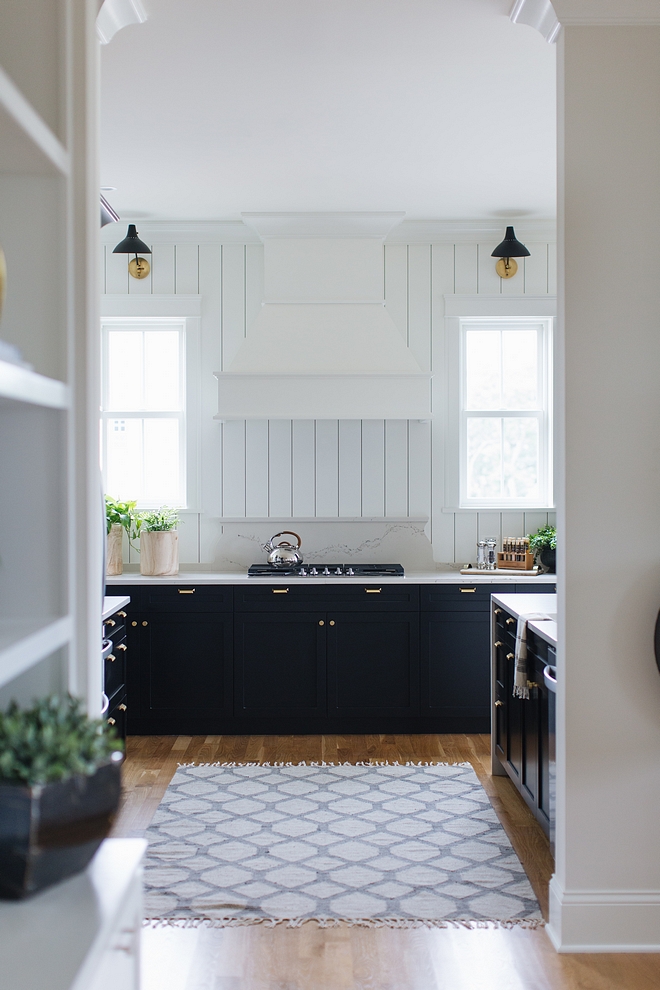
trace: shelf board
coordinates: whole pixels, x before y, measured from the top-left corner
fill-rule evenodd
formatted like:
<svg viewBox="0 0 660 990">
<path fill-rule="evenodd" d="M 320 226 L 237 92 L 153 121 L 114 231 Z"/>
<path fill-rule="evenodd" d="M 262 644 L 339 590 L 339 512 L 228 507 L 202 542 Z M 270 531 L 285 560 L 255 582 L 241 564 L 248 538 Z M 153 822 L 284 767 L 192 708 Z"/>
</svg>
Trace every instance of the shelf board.
<svg viewBox="0 0 660 990">
<path fill-rule="evenodd" d="M 16 365 L 0 360 L 0 405 L 7 404 L 2 400 L 20 401 L 52 408 L 65 409 L 69 407 L 70 395 L 69 387 L 63 382 L 43 376 Z"/>
<path fill-rule="evenodd" d="M 57 619 L 50 618 L 30 619 L 0 619 L 0 685 L 4 685 L 70 641 L 72 633 L 72 619 L 68 616 Z"/>
<path fill-rule="evenodd" d="M 70 172 L 70 156 L 65 148 L 6 73 L 0 67 L 0 171 L 5 173 L 68 176 Z"/>
</svg>

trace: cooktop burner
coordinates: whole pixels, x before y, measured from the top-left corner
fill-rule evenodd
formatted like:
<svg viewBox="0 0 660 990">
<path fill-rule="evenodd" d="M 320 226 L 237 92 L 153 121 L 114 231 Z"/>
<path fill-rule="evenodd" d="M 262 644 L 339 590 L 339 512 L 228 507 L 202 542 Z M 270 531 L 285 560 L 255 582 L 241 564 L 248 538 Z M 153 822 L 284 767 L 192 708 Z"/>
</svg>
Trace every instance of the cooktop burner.
<svg viewBox="0 0 660 990">
<path fill-rule="evenodd" d="M 338 577 L 400 577 L 404 575 L 404 567 L 399 564 L 369 564 L 361 563 L 333 564 L 305 563 L 291 567 L 278 566 L 267 563 L 258 563 L 250 566 L 248 570 L 248 576 L 267 577 L 265 576 Z"/>
</svg>

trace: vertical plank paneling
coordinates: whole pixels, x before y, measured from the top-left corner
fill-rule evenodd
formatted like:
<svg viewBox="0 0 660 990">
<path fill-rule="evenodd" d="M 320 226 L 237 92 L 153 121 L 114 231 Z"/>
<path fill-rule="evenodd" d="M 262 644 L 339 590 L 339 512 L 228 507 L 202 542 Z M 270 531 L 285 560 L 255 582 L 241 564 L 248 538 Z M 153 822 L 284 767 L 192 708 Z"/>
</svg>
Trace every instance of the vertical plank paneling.
<svg viewBox="0 0 660 990">
<path fill-rule="evenodd" d="M 245 437 L 246 425 L 245 421 L 228 421 L 223 424 L 223 515 L 230 517 L 244 517 L 246 508 L 245 461 L 245 450 L 246 444 Z"/>
<path fill-rule="evenodd" d="M 555 511 L 547 512 L 548 525 L 556 527 L 557 523 L 557 516 Z"/>
<path fill-rule="evenodd" d="M 175 294 L 175 244 L 157 243 L 152 246 L 152 290 L 154 294 Z M 203 249 L 200 245 L 200 254 Z M 203 291 L 200 284 L 200 293 Z"/>
<path fill-rule="evenodd" d="M 361 461 L 362 457 L 361 420 L 340 420 L 339 425 L 339 515 L 343 517 L 359 517 L 362 511 L 361 498 Z"/>
<path fill-rule="evenodd" d="M 268 475 L 269 497 L 269 515 L 277 517 L 290 517 L 292 513 L 292 424 L 290 420 L 271 420 L 268 425 Z"/>
<path fill-rule="evenodd" d="M 264 258 L 263 245 L 245 245 L 245 318 L 246 334 L 249 334 L 251 326 L 260 311 L 264 292 Z"/>
<path fill-rule="evenodd" d="M 434 376 L 432 380 L 432 397 L 433 419 L 431 425 L 431 514 L 430 537 L 432 541 L 434 560 L 440 562 L 453 562 L 455 558 L 454 551 L 454 515 L 442 511 L 445 504 L 445 422 L 444 398 L 445 394 L 445 338 L 444 295 L 454 293 L 454 246 L 447 244 L 432 245 L 431 258 L 432 284 L 432 369 Z"/>
<path fill-rule="evenodd" d="M 268 422 L 264 420 L 246 421 L 245 428 L 245 503 L 247 516 L 265 517 L 269 515 L 268 506 L 269 485 L 268 480 Z"/>
<path fill-rule="evenodd" d="M 245 250 L 243 245 L 237 244 L 223 245 L 222 254 L 222 349 L 223 371 L 227 371 L 245 336 Z"/>
<path fill-rule="evenodd" d="M 408 515 L 408 423 L 404 420 L 386 420 L 385 426 L 385 517 L 404 517 Z"/>
<path fill-rule="evenodd" d="M 198 257 L 199 249 L 197 244 L 183 243 L 175 245 L 175 290 L 177 294 L 197 294 L 199 290 L 198 267 Z"/>
<path fill-rule="evenodd" d="M 501 549 L 501 513 L 492 511 L 486 512 L 478 512 L 477 529 L 478 540 L 482 540 L 493 536 L 498 541 L 498 549 Z"/>
<path fill-rule="evenodd" d="M 489 294 L 491 295 L 500 294 L 501 290 L 501 280 L 497 274 L 495 269 L 496 261 L 491 255 L 494 245 L 481 243 L 477 245 L 478 257 L 478 292 L 481 294 Z"/>
<path fill-rule="evenodd" d="M 179 557 L 180 563 L 189 564 L 199 562 L 198 529 L 198 514 L 185 512 L 180 514 L 178 529 Z"/>
<path fill-rule="evenodd" d="M 467 563 L 474 563 L 476 559 L 476 545 L 478 537 L 477 512 L 457 512 L 454 517 L 455 541 L 455 561 L 460 564 Z"/>
<path fill-rule="evenodd" d="M 337 517 L 339 513 L 339 472 L 338 453 L 339 425 L 337 420 L 317 420 L 316 428 L 316 515 L 320 517 Z"/>
<path fill-rule="evenodd" d="M 222 424 L 213 418 L 217 410 L 218 383 L 212 373 L 220 369 L 221 335 L 221 246 L 217 244 L 201 244 L 199 248 L 199 289 L 203 299 L 200 348 L 201 360 L 201 374 L 198 391 L 200 425 L 200 504 L 203 521 L 222 514 Z M 171 260 L 171 277 L 173 286 L 174 274 L 174 250 L 164 257 L 166 267 Z M 165 285 L 164 278 L 160 285 Z M 214 529 L 213 536 L 217 535 Z"/>
<path fill-rule="evenodd" d="M 477 244 L 455 244 L 454 249 L 455 273 L 455 294 L 475 294 L 477 290 Z"/>
<path fill-rule="evenodd" d="M 556 243 L 550 243 L 548 246 L 548 293 L 551 295 L 556 295 L 558 290 L 557 283 L 557 247 Z"/>
<path fill-rule="evenodd" d="M 146 259 L 151 267 L 149 273 L 144 279 L 136 279 L 129 274 L 129 294 L 134 295 L 149 295 L 153 292 L 152 285 L 152 269 L 153 245 L 152 247 L 152 254 L 147 255 Z"/>
<path fill-rule="evenodd" d="M 402 335 L 403 339 L 408 342 L 408 250 L 406 245 L 385 245 L 385 306 L 390 316 Z"/>
<path fill-rule="evenodd" d="M 548 512 L 538 511 L 540 512 L 525 512 L 525 535 L 532 535 L 540 528 L 547 525 L 548 521 Z"/>
<path fill-rule="evenodd" d="M 102 294 L 106 294 L 107 291 L 106 286 L 106 255 L 113 249 L 108 245 L 102 244 L 99 254 L 100 256 L 99 260 L 100 264 L 100 281 Z"/>
<path fill-rule="evenodd" d="M 545 295 L 548 291 L 548 245 L 544 243 L 531 243 L 526 245 L 530 251 L 530 256 L 521 260 L 524 264 L 524 293 L 530 295 Z"/>
<path fill-rule="evenodd" d="M 431 513 L 431 424 L 413 420 L 408 423 L 409 463 L 408 482 L 409 490 L 408 494 L 409 514 L 414 517 L 422 517 L 429 518 Z"/>
<path fill-rule="evenodd" d="M 526 535 L 524 524 L 524 513 L 521 511 L 510 511 L 502 513 L 502 519 L 501 528 L 502 538 L 511 537 L 521 537 Z"/>
<path fill-rule="evenodd" d="M 362 498 L 362 515 L 368 517 L 383 517 L 385 512 L 385 486 L 384 482 L 385 474 L 385 438 L 384 433 L 385 425 L 383 420 L 363 420 L 362 425 L 362 469 L 361 476 Z"/>
<path fill-rule="evenodd" d="M 293 478 L 293 516 L 298 517 L 308 518 L 316 515 L 315 502 L 316 489 L 315 466 L 315 422 L 311 420 L 295 420 L 293 424 L 292 472 Z"/>
<path fill-rule="evenodd" d="M 128 256 L 123 254 L 113 254 L 110 245 L 106 253 L 106 294 L 127 294 L 129 290 L 128 285 L 129 276 L 128 271 Z"/>
<path fill-rule="evenodd" d="M 408 278 L 409 291 L 408 296 L 408 344 L 423 371 L 430 371 L 431 365 L 431 250 L 429 245 L 410 245 L 408 264 L 409 271 Z"/>
</svg>

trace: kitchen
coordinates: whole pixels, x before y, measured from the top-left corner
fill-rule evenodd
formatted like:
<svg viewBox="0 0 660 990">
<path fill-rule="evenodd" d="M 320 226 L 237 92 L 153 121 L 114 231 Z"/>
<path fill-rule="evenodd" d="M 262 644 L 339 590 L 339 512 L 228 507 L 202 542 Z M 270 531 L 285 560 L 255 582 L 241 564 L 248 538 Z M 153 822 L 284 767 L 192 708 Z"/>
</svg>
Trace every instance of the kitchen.
<svg viewBox="0 0 660 990">
<path fill-rule="evenodd" d="M 384 235 L 385 305 L 421 369 L 440 391 L 430 424 L 383 415 L 375 420 L 318 417 L 316 431 L 304 415 L 270 423 L 218 421 L 218 383 L 212 374 L 228 372 L 249 318 L 261 301 L 260 238 L 241 220 L 195 223 L 141 218 L 125 210 L 152 248 L 153 274 L 144 287 L 126 274 L 126 259 L 111 255 L 115 237 L 105 230 L 105 321 L 138 318 L 199 320 L 200 355 L 198 488 L 194 511 L 182 518 L 181 569 L 196 576 L 215 571 L 234 573 L 265 557 L 259 546 L 289 525 L 302 536 L 305 559 L 321 563 L 350 560 L 339 549 L 371 548 L 370 560 L 403 563 L 407 573 L 435 571 L 440 563 L 456 574 L 461 564 L 474 561 L 479 537 L 520 537 L 551 521 L 552 501 L 525 509 L 488 506 L 465 510 L 452 495 L 460 491 L 456 456 L 447 464 L 444 416 L 434 419 L 448 398 L 442 381 L 450 372 L 444 356 L 448 296 L 514 295 L 517 307 L 504 316 L 552 318 L 556 313 L 519 310 L 520 298 L 554 295 L 551 231 L 532 220 L 515 219 L 517 236 L 530 248 L 530 292 L 520 274 L 500 293 L 490 254 L 503 235 L 504 221 L 402 221 Z M 656 814 L 653 760 L 629 774 L 640 752 L 657 753 L 657 689 L 652 654 L 652 628 L 657 608 L 657 569 L 649 545 L 657 529 L 653 478 L 645 452 L 653 448 L 653 369 L 656 359 L 648 281 L 657 252 L 649 221 L 635 213 L 633 229 L 640 240 L 635 258 L 616 258 L 628 281 L 625 293 L 609 276 L 601 248 L 619 219 L 630 227 L 630 206 L 642 194 L 654 217 L 653 171 L 639 168 L 636 190 L 615 191 L 614 171 L 602 165 L 602 140 L 620 165 L 609 140 L 583 126 L 578 101 L 567 105 L 569 145 L 562 166 L 570 195 L 584 192 L 583 162 L 598 161 L 598 194 L 612 209 L 599 228 L 584 222 L 591 202 L 569 198 L 569 213 L 560 215 L 560 241 L 563 245 L 559 294 L 566 326 L 579 323 L 581 333 L 559 338 L 557 467 L 561 530 L 569 537 L 560 552 L 559 609 L 565 631 L 565 735 L 559 734 L 558 870 L 565 886 L 555 883 L 553 937 L 562 948 L 651 948 L 657 885 L 647 865 L 657 859 L 648 826 Z M 634 99 L 639 49 L 653 63 L 656 27 L 588 27 L 565 3 L 554 6 L 566 25 L 561 46 L 566 83 L 603 106 L 578 66 L 582 60 L 605 91 L 626 76 L 626 99 Z M 604 594 L 617 615 L 631 615 L 631 624 L 599 626 L 594 618 Z M 627 533 L 625 544 L 594 549 L 592 535 L 597 520 L 604 531 Z M 644 100 L 625 119 L 629 146 L 643 135 Z M 153 311 L 149 298 L 187 296 L 185 310 Z M 611 46 L 607 82 L 598 74 L 600 44 Z M 624 400 L 624 383 L 633 384 L 640 400 L 637 412 Z M 447 316 L 448 321 L 498 315 L 476 309 Z M 630 656 L 636 676 L 621 678 L 617 658 Z M 624 123 L 603 108 L 611 133 L 620 133 Z M 615 424 L 603 386 L 611 397 L 622 398 Z M 340 212 L 365 208 L 363 203 L 330 204 Z M 633 336 L 638 349 L 624 346 L 618 327 L 624 322 L 628 344 Z M 609 801 L 613 779 L 620 798 L 614 812 Z M 607 835 L 598 831 L 597 814 L 610 820 Z M 120 296 L 135 297 L 135 306 L 121 311 Z M 600 751 L 593 744 L 607 725 L 607 742 Z M 584 300 L 598 299 L 597 321 Z M 581 140 L 590 147 L 585 161 L 578 155 Z M 597 581 L 586 566 L 597 559 Z M 412 539 L 416 552 L 403 559 Z M 631 783 L 642 776 L 641 794 Z M 630 478 L 640 478 L 632 493 Z"/>
</svg>

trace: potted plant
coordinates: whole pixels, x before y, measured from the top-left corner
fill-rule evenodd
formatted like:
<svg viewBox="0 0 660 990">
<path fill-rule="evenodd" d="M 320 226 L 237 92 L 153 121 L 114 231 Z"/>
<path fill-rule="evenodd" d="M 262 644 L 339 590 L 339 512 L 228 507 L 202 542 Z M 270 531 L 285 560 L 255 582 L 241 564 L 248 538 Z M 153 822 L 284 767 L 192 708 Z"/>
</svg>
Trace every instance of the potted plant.
<svg viewBox="0 0 660 990">
<path fill-rule="evenodd" d="M 107 538 L 107 549 L 106 574 L 114 576 L 123 574 L 122 546 L 123 532 L 126 531 L 129 541 L 136 538 L 139 534 L 139 527 L 135 511 L 136 501 L 121 502 L 117 501 L 110 496 L 105 495 Z"/>
<path fill-rule="evenodd" d="M 140 570 L 143 575 L 158 576 L 176 575 L 179 569 L 178 533 L 176 528 L 178 524 L 178 515 L 176 510 L 164 506 L 157 510 L 143 512 L 139 514 L 140 537 Z"/>
<path fill-rule="evenodd" d="M 20 899 L 84 869 L 109 831 L 118 807 L 121 788 L 121 744 L 103 721 L 88 718 L 81 708 L 80 701 L 70 696 L 50 696 L 34 702 L 32 708 L 20 708 L 14 701 L 0 716 L 0 898 Z"/>
<path fill-rule="evenodd" d="M 530 549 L 539 559 L 548 572 L 555 573 L 556 569 L 556 527 L 548 525 L 540 528 L 534 535 L 530 537 Z"/>
</svg>

